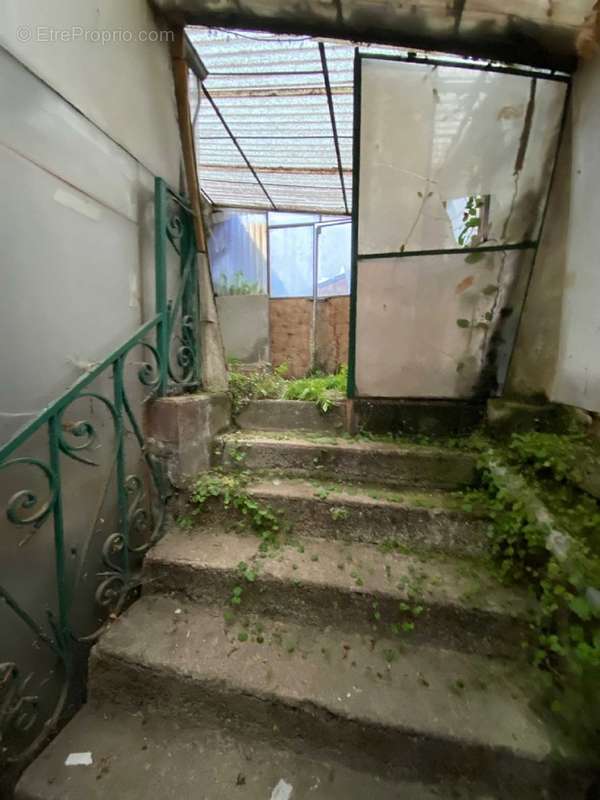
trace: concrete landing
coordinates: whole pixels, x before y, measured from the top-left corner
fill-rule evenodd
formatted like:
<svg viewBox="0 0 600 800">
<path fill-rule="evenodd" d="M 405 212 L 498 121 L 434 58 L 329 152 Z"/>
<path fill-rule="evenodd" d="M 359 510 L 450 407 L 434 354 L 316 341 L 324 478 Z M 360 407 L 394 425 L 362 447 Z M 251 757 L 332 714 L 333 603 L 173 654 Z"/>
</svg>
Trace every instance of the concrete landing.
<svg viewBox="0 0 600 800">
<path fill-rule="evenodd" d="M 314 402 L 291 400 L 273 400 L 265 399 L 251 401 L 240 411 L 235 420 L 236 424 L 242 429 L 271 431 L 275 430 L 280 431 L 300 430 L 324 433 L 342 433 L 346 426 L 345 403 L 341 402 L 333 405 L 326 414 L 322 413 Z"/>
<path fill-rule="evenodd" d="M 555 761 L 562 752 L 540 718 L 528 705 L 535 692 L 522 665 L 440 649 L 402 645 L 397 640 L 339 633 L 334 629 L 256 618 L 226 626 L 221 609 L 211 609 L 165 597 L 143 597 L 116 622 L 94 648 L 90 666 L 91 698 L 97 702 L 119 700 L 131 707 L 149 705 L 180 720 L 215 718 L 230 721 L 246 731 L 251 723 L 278 743 L 304 739 L 315 748 L 338 748 L 349 765 L 377 762 L 386 773 L 411 773 L 416 777 L 430 776 L 433 781 L 460 777 L 502 786 L 516 794 L 543 785 L 569 784 L 571 771 Z M 572 783 L 562 797 L 575 797 Z"/>
<path fill-rule="evenodd" d="M 401 445 L 390 442 L 354 441 L 341 438 L 322 439 L 303 437 L 296 435 L 281 437 L 240 433 L 221 436 L 221 463 L 224 467 L 238 469 L 241 463 L 244 469 L 261 470 L 280 469 L 288 475 L 303 475 L 325 476 L 352 481 L 364 481 L 394 486 L 419 486 L 441 489 L 452 489 L 473 483 L 476 457 L 472 453 L 440 447 L 427 447 L 415 445 Z"/>
<path fill-rule="evenodd" d="M 410 642 L 430 642 L 471 652 L 512 655 L 522 653 L 522 641 L 528 637 L 529 596 L 524 593 L 503 587 L 483 564 L 467 560 L 424 558 L 396 551 L 392 540 L 384 547 L 331 540 L 313 539 L 280 546 L 263 555 L 259 550 L 260 538 L 217 530 L 209 534 L 200 529 L 186 532 L 174 528 L 148 555 L 144 567 L 146 591 L 157 593 L 174 593 L 202 602 L 229 607 L 234 587 L 241 584 L 243 589 L 242 610 L 319 625 L 334 625 L 341 630 L 387 633 L 405 623 L 412 626 Z M 238 567 L 241 561 L 253 565 L 257 577 L 252 583 L 242 579 Z"/>
<path fill-rule="evenodd" d="M 182 800 L 376 800 L 508 800 L 509 795 L 484 789 L 463 781 L 440 785 L 388 780 L 347 767 L 324 754 L 301 754 L 272 746 L 249 734 L 244 738 L 203 726 L 183 725 L 154 713 L 136 712 L 108 705 L 99 709 L 88 706 L 69 724 L 21 778 L 14 800 Z M 91 752 L 91 766 L 65 767 L 65 761 L 71 752 Z"/>
</svg>

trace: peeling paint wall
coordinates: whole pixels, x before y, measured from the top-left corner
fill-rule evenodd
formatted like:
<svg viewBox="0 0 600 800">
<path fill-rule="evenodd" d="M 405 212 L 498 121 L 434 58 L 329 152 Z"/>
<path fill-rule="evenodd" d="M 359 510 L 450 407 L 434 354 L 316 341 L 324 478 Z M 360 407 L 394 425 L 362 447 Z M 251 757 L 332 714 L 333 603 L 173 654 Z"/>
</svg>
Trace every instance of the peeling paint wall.
<svg viewBox="0 0 600 800">
<path fill-rule="evenodd" d="M 509 378 L 508 392 L 526 395 L 543 394 L 553 401 L 576 406 L 592 411 L 600 411 L 600 284 L 600 154 L 598 140 L 600 129 L 600 55 L 581 66 L 574 79 L 570 110 L 541 242 L 513 357 Z"/>
</svg>

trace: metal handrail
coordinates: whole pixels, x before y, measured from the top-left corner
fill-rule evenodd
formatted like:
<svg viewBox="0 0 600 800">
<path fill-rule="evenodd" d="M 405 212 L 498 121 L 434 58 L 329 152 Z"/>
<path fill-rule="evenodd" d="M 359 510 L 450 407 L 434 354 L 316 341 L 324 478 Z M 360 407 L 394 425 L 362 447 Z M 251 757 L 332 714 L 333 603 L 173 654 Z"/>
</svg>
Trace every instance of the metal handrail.
<svg viewBox="0 0 600 800">
<path fill-rule="evenodd" d="M 187 201 L 168 187 L 160 177 L 155 179 L 155 314 L 106 357 L 91 368 L 0 448 L 0 474 L 13 470 L 26 487 L 16 490 L 6 503 L 5 516 L 12 527 L 27 531 L 21 545 L 51 526 L 53 533 L 53 569 L 57 608 L 43 612 L 29 610 L 30 583 L 8 590 L 0 574 L 0 597 L 20 627 L 25 643 L 32 641 L 35 649 L 47 648 L 54 660 L 51 676 L 60 675 L 51 703 L 33 689 L 35 666 L 23 674 L 15 659 L 0 663 L 0 766 L 29 760 L 62 717 L 89 648 L 110 619 L 121 612 L 140 583 L 140 568 L 143 555 L 162 535 L 169 491 L 161 458 L 153 453 L 130 399 L 125 377 L 135 350 L 147 353 L 134 365 L 139 383 L 148 393 L 143 402 L 154 397 L 198 388 L 200 382 L 198 280 L 193 216 Z M 64 488 L 66 459 L 88 467 L 100 467 L 95 457 L 99 434 L 93 415 L 98 408 L 112 421 L 114 447 L 102 496 L 104 503 L 110 485 L 114 492 L 114 528 L 104 531 L 96 587 L 82 604 L 101 613 L 101 623 L 94 631 L 81 633 L 74 622 L 74 598 L 93 540 L 100 545 L 96 518 L 83 542 L 67 547 Z M 171 246 L 180 260 L 179 287 L 174 299 L 167 298 L 167 266 Z M 137 443 L 141 473 L 127 474 L 126 440 Z M 84 419 L 73 419 L 71 406 L 82 398 L 91 403 Z M 40 447 L 39 438 L 32 438 L 46 427 L 47 453 L 31 455 L 31 446 Z M 106 373 L 112 380 L 112 392 L 103 392 L 92 385 Z M 71 569 L 74 556 L 79 562 L 79 570 Z M 52 711 L 40 712 L 50 704 Z M 5 574 L 5 583 L 13 577 Z"/>
</svg>

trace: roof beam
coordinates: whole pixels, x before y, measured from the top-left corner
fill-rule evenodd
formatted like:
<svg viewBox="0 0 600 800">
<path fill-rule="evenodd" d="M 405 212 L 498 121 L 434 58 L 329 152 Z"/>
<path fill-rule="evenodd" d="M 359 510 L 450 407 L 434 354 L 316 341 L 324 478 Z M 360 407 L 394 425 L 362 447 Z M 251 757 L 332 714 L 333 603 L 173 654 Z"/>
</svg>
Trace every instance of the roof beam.
<svg viewBox="0 0 600 800">
<path fill-rule="evenodd" d="M 385 3 L 379 2 L 359 3 L 354 0 L 308 0 L 292 3 L 266 3 L 262 0 L 186 0 L 150 0 L 168 20 L 182 24 L 342 39 L 354 42 L 370 42 L 412 49 L 452 53 L 457 55 L 572 72 L 577 66 L 575 43 L 578 27 L 582 24 L 592 2 L 573 2 L 570 17 L 564 23 L 558 15 L 549 14 L 542 3 L 519 15 L 499 2 L 485 14 L 475 3 L 472 9 L 465 3 L 457 27 L 459 3 L 445 0 L 431 0 L 416 13 L 414 4 Z M 440 24 L 447 17 L 448 25 Z"/>
<path fill-rule="evenodd" d="M 332 130 L 333 134 L 338 168 L 344 205 L 347 214 L 350 214 L 349 210 L 344 179 L 343 168 L 338 137 L 331 89 L 325 49 L 323 42 L 319 42 L 318 44 L 321 61 L 329 111 Z"/>
</svg>

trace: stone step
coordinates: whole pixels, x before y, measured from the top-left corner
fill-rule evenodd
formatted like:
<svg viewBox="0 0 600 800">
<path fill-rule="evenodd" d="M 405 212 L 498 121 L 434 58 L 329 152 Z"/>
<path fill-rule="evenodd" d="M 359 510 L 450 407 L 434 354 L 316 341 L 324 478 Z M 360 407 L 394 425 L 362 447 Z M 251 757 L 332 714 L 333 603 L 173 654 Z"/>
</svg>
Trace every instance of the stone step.
<svg viewBox="0 0 600 800">
<path fill-rule="evenodd" d="M 581 779 L 572 755 L 530 707 L 535 681 L 520 664 L 437 648 L 399 645 L 398 640 L 343 633 L 338 630 L 256 617 L 244 625 L 226 625 L 221 610 L 159 595 L 143 597 L 110 627 L 93 650 L 90 666 L 90 692 L 94 703 L 118 701 L 134 709 L 148 706 L 179 720 L 226 720 L 241 731 L 255 724 L 276 743 L 307 741 L 314 750 L 335 749 L 346 764 L 377 763 L 381 774 L 427 779 L 433 783 L 458 777 L 502 787 L 511 796 L 552 787 L 554 797 L 578 798 Z M 85 749 L 80 739 L 77 750 Z"/>
<path fill-rule="evenodd" d="M 281 513 L 283 518 L 297 536 L 311 536 L 377 543 L 395 540 L 398 544 L 411 550 L 449 554 L 481 555 L 488 553 L 487 534 L 487 522 L 480 516 L 462 511 L 458 500 L 442 492 L 390 491 L 383 487 L 336 484 L 295 479 L 268 478 L 251 483 L 247 490 L 252 496 Z M 230 514 L 222 514 L 215 505 L 210 511 L 217 517 L 232 519 Z"/>
<path fill-rule="evenodd" d="M 322 413 L 314 402 L 290 400 L 250 400 L 237 415 L 235 421 L 239 428 L 244 430 L 287 431 L 293 430 L 323 433 L 340 433 L 344 431 L 346 426 L 345 406 L 343 402 L 334 404 L 327 413 Z"/>
<path fill-rule="evenodd" d="M 279 619 L 310 623 L 318 627 L 333 625 L 340 630 L 353 632 L 359 630 L 371 636 L 394 635 L 401 641 L 413 643 L 432 643 L 464 651 L 508 656 L 522 653 L 522 642 L 527 639 L 530 602 L 528 595 L 503 587 L 484 565 L 470 560 L 428 559 L 399 552 L 390 544 L 383 548 L 372 545 L 314 538 L 300 543 L 282 545 L 265 553 L 260 552 L 261 538 L 216 530 L 210 534 L 202 530 L 182 531 L 174 528 L 147 556 L 144 571 L 146 591 L 176 595 L 228 609 L 227 615 L 253 613 Z M 240 561 L 251 569 L 252 582 L 244 578 L 239 567 Z M 241 589 L 240 604 L 231 604 L 235 586 Z"/>
<path fill-rule="evenodd" d="M 326 477 L 337 479 L 342 476 L 344 480 L 395 486 L 413 486 L 444 489 L 453 489 L 473 483 L 476 457 L 473 453 L 448 448 L 397 444 L 390 442 L 356 441 L 332 437 L 270 436 L 262 434 L 238 434 L 226 434 L 219 441 L 218 463 L 228 469 L 279 470 L 289 475 Z"/>
<path fill-rule="evenodd" d="M 334 753 L 297 752 L 262 741 L 250 730 L 241 735 L 211 727 L 179 722 L 146 710 L 133 712 L 117 705 L 89 705 L 74 718 L 44 752 L 23 774 L 15 794 L 15 800 L 96 800 L 111 798 L 118 800 L 204 800 L 299 800 L 306 798 L 317 800 L 466 800 L 514 800 L 513 796 L 498 790 L 491 794 L 489 790 L 464 780 L 432 785 L 410 781 L 394 781 L 338 763 Z M 69 754 L 82 751 L 91 753 L 92 765 L 80 767 L 65 766 Z"/>
</svg>

